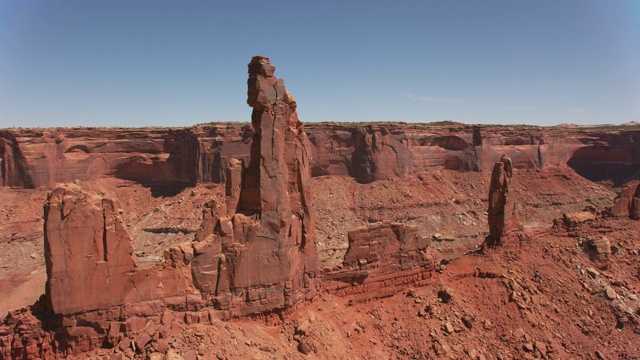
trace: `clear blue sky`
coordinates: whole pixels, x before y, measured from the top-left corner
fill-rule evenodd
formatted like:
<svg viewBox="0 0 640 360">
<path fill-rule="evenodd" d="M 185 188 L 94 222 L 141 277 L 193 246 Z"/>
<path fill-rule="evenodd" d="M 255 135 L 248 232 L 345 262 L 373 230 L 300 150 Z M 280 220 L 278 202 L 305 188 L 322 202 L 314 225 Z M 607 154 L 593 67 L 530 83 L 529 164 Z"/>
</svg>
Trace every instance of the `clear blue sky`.
<svg viewBox="0 0 640 360">
<path fill-rule="evenodd" d="M 640 122 L 640 0 L 572 0 L 312 1 L 247 1 L 1 0 L 0 5 L 0 127 L 65 126 L 184 126 L 213 121 L 249 121 L 250 109 L 246 104 L 246 66 L 252 55 L 268 55 L 297 101 L 301 121 L 392 121 L 423 122 L 453 120 L 468 123 L 524 123 L 541 125 Z"/>
</svg>

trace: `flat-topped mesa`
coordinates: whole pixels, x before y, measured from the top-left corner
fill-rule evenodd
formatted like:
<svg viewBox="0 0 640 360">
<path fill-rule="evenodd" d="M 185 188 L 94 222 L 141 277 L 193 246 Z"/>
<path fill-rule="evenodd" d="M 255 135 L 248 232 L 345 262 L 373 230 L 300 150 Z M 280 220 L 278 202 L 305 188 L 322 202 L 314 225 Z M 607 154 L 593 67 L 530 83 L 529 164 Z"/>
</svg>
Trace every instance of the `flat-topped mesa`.
<svg viewBox="0 0 640 360">
<path fill-rule="evenodd" d="M 488 222 L 489 224 L 489 235 L 484 243 L 490 247 L 500 245 L 503 237 L 507 236 L 511 231 L 517 227 L 517 220 L 515 212 L 515 194 L 510 189 L 511 178 L 513 173 L 511 160 L 509 156 L 503 155 L 499 161 L 495 163 L 492 173 L 489 194 Z"/>
<path fill-rule="evenodd" d="M 301 301 L 311 290 L 309 281 L 304 281 L 316 271 L 316 249 L 311 197 L 311 145 L 297 116 L 295 99 L 287 91 L 282 80 L 273 76 L 275 68 L 266 57 L 255 56 L 249 64 L 248 103 L 253 108 L 252 123 L 255 131 L 252 142 L 249 163 L 246 169 L 239 160 L 231 159 L 227 167 L 226 202 L 216 209 L 211 205 L 206 211 L 202 229 L 213 229 L 213 237 L 200 230 L 197 240 L 206 240 L 196 245 L 194 276 L 195 284 L 208 284 L 206 288 L 199 287 L 205 296 L 210 296 L 216 307 L 231 310 L 233 314 L 242 315 L 287 308 Z M 213 227 L 209 221 L 218 221 Z"/>
</svg>

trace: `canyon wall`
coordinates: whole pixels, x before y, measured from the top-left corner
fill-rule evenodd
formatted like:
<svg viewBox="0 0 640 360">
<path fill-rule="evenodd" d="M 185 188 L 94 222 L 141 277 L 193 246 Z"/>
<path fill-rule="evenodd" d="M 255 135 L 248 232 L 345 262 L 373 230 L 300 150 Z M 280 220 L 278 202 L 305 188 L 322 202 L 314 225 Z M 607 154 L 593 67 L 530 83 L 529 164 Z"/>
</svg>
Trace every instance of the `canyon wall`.
<svg viewBox="0 0 640 360">
<path fill-rule="evenodd" d="M 552 127 L 548 128 L 525 126 L 472 126 L 454 123 L 436 124 L 376 123 L 356 125 L 332 123 L 306 124 L 305 131 L 311 144 L 313 176 L 332 175 L 348 175 L 361 182 L 398 177 L 412 173 L 441 169 L 465 171 L 489 171 L 503 153 L 512 159 L 514 168 L 536 168 L 567 164 L 591 180 L 613 180 L 617 185 L 638 178 L 640 171 L 640 128 L 591 129 Z M 0 186 L 52 189 L 55 183 L 83 180 L 106 176 L 135 181 L 152 188 L 156 194 L 175 192 L 200 182 L 224 183 L 227 163 L 232 158 L 249 161 L 254 129 L 247 123 L 222 123 L 192 126 L 188 128 L 141 128 L 137 129 L 107 128 L 11 129 L 0 130 Z"/>
</svg>

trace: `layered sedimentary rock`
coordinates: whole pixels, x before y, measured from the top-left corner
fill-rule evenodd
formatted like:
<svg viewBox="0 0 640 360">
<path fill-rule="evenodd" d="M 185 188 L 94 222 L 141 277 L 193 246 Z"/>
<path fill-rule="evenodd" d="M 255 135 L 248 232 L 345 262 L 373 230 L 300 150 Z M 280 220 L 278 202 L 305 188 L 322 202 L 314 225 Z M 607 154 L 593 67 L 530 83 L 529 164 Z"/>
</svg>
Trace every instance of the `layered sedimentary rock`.
<svg viewBox="0 0 640 360">
<path fill-rule="evenodd" d="M 232 159 L 227 166 L 226 189 L 226 201 L 218 207 L 211 205 L 206 208 L 202 229 L 211 229 L 198 232 L 194 262 L 194 279 L 201 291 L 219 306 L 241 314 L 288 307 L 302 300 L 310 290 L 304 279 L 316 270 L 316 249 L 314 231 L 314 217 L 311 211 L 311 152 L 310 145 L 296 111 L 296 101 L 286 89 L 282 80 L 274 76 L 275 67 L 271 65 L 268 58 L 257 56 L 249 63 L 248 104 L 253 108 L 252 121 L 254 131 L 249 162 L 246 170 L 241 161 Z"/>
<path fill-rule="evenodd" d="M 589 238 L 586 242 L 587 251 L 592 261 L 603 264 L 608 264 L 610 259 L 611 251 L 611 244 L 607 237 L 603 236 L 599 236 L 594 238 Z"/>
<path fill-rule="evenodd" d="M 366 299 L 387 296 L 408 285 L 416 286 L 428 284 L 435 265 L 434 255 L 433 251 L 427 250 L 431 240 L 421 236 L 415 226 L 387 221 L 383 221 L 352 229 L 348 234 L 349 246 L 344 258 L 342 266 L 325 274 L 323 286 L 327 291 L 341 295 L 348 295 L 361 294 L 359 298 Z"/>
<path fill-rule="evenodd" d="M 92 310 L 105 309 L 121 305 L 185 295 L 194 292 L 189 271 L 159 265 L 153 268 L 141 270 L 137 268 L 136 258 L 131 245 L 131 241 L 122 220 L 117 201 L 106 196 L 85 191 L 77 185 L 69 184 L 55 188 L 49 195 L 45 207 L 45 225 L 44 231 L 45 257 L 47 272 L 46 295 L 46 305 L 55 314 L 67 315 Z"/>
<path fill-rule="evenodd" d="M 597 129 L 478 126 L 448 123 L 438 125 L 395 123 L 374 123 L 357 125 L 324 123 L 306 125 L 305 130 L 311 143 L 313 175 L 349 175 L 361 182 L 392 178 L 412 173 L 441 169 L 464 171 L 490 171 L 502 153 L 511 157 L 514 168 L 536 168 L 568 164 L 582 175 L 592 180 L 610 179 L 620 184 L 631 179 L 640 168 L 640 129 L 622 127 L 620 131 L 605 131 Z M 232 157 L 248 162 L 254 129 L 245 123 L 202 124 L 186 128 L 159 128 L 125 129 L 121 128 L 13 129 L 0 130 L 0 185 L 25 188 L 42 187 L 52 188 L 56 183 L 110 176 L 138 182 L 158 192 L 176 190 L 202 182 L 223 183 L 226 178 L 226 166 Z"/>
<path fill-rule="evenodd" d="M 430 239 L 419 236 L 417 227 L 399 223 L 393 223 L 389 221 L 384 221 L 352 229 L 348 234 L 349 246 L 344 259 L 345 266 L 354 266 L 372 264 L 377 262 L 380 265 L 387 265 L 394 264 L 400 267 L 413 267 L 415 261 L 420 263 L 426 260 L 421 252 L 425 251 L 430 243 Z"/>
<path fill-rule="evenodd" d="M 499 161 L 495 163 L 492 173 L 489 194 L 488 222 L 489 224 L 489 235 L 486 240 L 486 244 L 490 247 L 500 245 L 503 237 L 507 236 L 511 230 L 516 228 L 517 222 L 515 211 L 515 195 L 510 188 L 510 180 L 513 174 L 511 159 L 504 154 Z"/>
<path fill-rule="evenodd" d="M 610 210 L 610 214 L 614 216 L 627 216 L 634 220 L 640 220 L 640 184 L 636 184 L 634 183 L 624 189 L 622 193 L 616 198 L 615 203 Z"/>
</svg>

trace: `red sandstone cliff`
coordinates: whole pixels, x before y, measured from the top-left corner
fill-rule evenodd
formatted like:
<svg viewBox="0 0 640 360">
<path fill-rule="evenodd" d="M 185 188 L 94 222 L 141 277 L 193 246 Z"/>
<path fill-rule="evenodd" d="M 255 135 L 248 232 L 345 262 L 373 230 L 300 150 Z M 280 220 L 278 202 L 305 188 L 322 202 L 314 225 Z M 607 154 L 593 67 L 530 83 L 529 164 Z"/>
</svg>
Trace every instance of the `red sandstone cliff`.
<svg viewBox="0 0 640 360">
<path fill-rule="evenodd" d="M 23 358 L 52 358 L 56 354 L 90 350 L 105 345 L 112 347 L 119 343 L 131 322 L 147 322 L 131 318 L 158 316 L 169 309 L 179 311 L 202 310 L 194 316 L 208 319 L 282 311 L 314 296 L 316 289 L 317 255 L 311 191 L 311 146 L 296 113 L 296 101 L 286 89 L 282 80 L 273 76 L 275 68 L 267 58 L 256 56 L 249 65 L 248 103 L 252 108 L 253 139 L 247 168 L 241 160 L 230 159 L 227 169 L 226 201 L 218 205 L 212 202 L 206 204 L 202 226 L 193 242 L 171 247 L 165 251 L 165 262 L 146 269 L 139 268 L 117 201 L 101 193 L 73 184 L 60 185 L 49 193 L 45 206 L 44 240 L 47 275 L 46 291 L 40 317 L 49 319 L 39 323 L 37 319 L 25 328 L 21 323 L 34 318 L 30 313 L 16 312 L 4 323 L 0 338 L 0 359 L 7 355 Z M 152 333 L 135 339 L 140 349 L 150 342 Z M 45 327 L 55 328 L 55 336 L 46 331 Z"/>
<path fill-rule="evenodd" d="M 459 124 L 437 125 L 378 123 L 355 125 L 323 123 L 306 125 L 305 130 L 311 143 L 313 175 L 350 175 L 360 182 L 386 179 L 426 170 L 445 169 L 464 171 L 489 171 L 503 153 L 512 158 L 514 168 L 536 168 L 568 164 L 584 176 L 593 180 L 611 179 L 619 184 L 638 176 L 640 169 L 640 130 L 632 127 L 610 131 L 595 129 L 521 127 L 513 126 L 468 126 Z M 251 126 L 240 123 L 203 125 L 179 129 L 165 128 L 118 129 L 96 128 L 26 129 L 6 129 L 0 131 L 0 185 L 30 188 L 43 186 L 51 189 L 55 183 L 109 176 L 136 181 L 159 192 L 173 191 L 202 182 L 224 182 L 227 162 L 232 158 L 249 160 L 254 131 Z"/>
<path fill-rule="evenodd" d="M 53 313 L 65 315 L 160 299 L 171 298 L 178 301 L 183 301 L 185 295 L 197 293 L 192 285 L 191 274 L 187 268 L 176 268 L 160 265 L 139 271 L 129 236 L 123 223 L 117 201 L 109 197 L 85 191 L 75 185 L 65 185 L 56 188 L 49 194 L 45 207 L 45 257 L 47 269 L 46 305 Z"/>
</svg>

